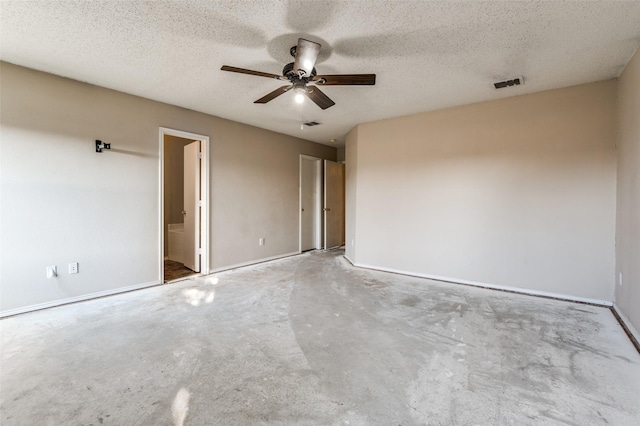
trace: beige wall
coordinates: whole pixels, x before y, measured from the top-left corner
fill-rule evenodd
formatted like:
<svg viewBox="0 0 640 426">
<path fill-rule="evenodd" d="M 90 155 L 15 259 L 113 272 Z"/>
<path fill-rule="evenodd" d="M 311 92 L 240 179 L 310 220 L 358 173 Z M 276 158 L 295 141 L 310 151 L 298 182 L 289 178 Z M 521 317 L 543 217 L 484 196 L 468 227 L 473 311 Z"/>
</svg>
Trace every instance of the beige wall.
<svg viewBox="0 0 640 426">
<path fill-rule="evenodd" d="M 618 111 L 619 115 L 618 144 L 617 214 L 616 231 L 616 246 L 617 272 L 615 290 L 615 301 L 618 308 L 634 329 L 635 337 L 640 340 L 640 180 L 640 51 L 637 51 L 618 81 Z M 623 277 L 621 286 L 618 278 L 621 271 Z"/>
<path fill-rule="evenodd" d="M 349 260 L 353 262 L 355 258 L 356 218 L 357 190 L 357 169 L 358 127 L 356 127 L 347 134 L 346 138 L 345 155 L 349 160 L 345 165 L 345 255 Z"/>
<path fill-rule="evenodd" d="M 336 160 L 336 149 L 215 117 L 0 62 L 2 102 L 0 108 L 0 245 L 0 311 L 6 311 L 160 282 L 159 165 L 159 126 L 210 136 L 211 140 L 210 160 L 211 238 L 210 267 L 214 269 L 298 251 L 298 172 L 300 154 Z M 99 154 L 95 152 L 94 139 L 112 143 L 112 149 Z M 45 267 L 56 264 L 60 273 L 57 279 L 46 280 Z M 71 262 L 79 262 L 80 274 L 68 275 L 66 265 Z M 260 237 L 267 238 L 264 246 L 257 245 Z"/>
<path fill-rule="evenodd" d="M 164 230 L 165 234 L 164 245 L 164 257 L 168 256 L 168 224 L 184 223 L 184 217 L 182 213 L 184 205 L 184 147 L 194 141 L 169 135 L 165 135 L 164 142 Z"/>
<path fill-rule="evenodd" d="M 357 171 L 348 174 L 350 194 L 357 193 L 355 204 L 348 202 L 349 238 L 353 238 L 355 221 L 355 248 L 350 251 L 356 264 L 466 282 L 487 284 L 598 301 L 613 301 L 616 163 L 615 144 L 616 81 L 601 82 L 359 125 L 356 136 L 347 140 L 346 163 Z"/>
</svg>

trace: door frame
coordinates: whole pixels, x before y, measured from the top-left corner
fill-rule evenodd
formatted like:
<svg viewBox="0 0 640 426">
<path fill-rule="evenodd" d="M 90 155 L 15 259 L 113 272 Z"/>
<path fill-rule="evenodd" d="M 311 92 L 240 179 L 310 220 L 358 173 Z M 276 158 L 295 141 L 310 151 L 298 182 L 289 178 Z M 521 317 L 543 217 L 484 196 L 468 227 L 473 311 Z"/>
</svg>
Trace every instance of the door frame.
<svg viewBox="0 0 640 426">
<path fill-rule="evenodd" d="M 159 127 L 159 150 L 160 154 L 159 169 L 159 247 L 158 255 L 159 261 L 159 281 L 164 284 L 164 169 L 164 139 L 165 135 L 173 136 L 191 140 L 197 140 L 201 141 L 200 195 L 202 203 L 200 213 L 201 217 L 200 222 L 200 274 L 205 275 L 209 273 L 209 225 L 210 219 L 209 210 L 209 186 L 210 164 L 210 141 L 209 136 L 163 127 Z"/>
<path fill-rule="evenodd" d="M 315 231 L 315 249 L 322 249 L 322 195 L 323 191 L 322 186 L 322 159 L 320 158 L 301 154 L 299 160 L 299 206 L 298 210 L 299 216 L 299 243 L 298 252 L 302 253 L 302 168 L 303 160 L 309 160 L 313 161 L 317 164 L 315 180 L 316 190 L 316 204 L 319 210 L 316 215 Z"/>
</svg>

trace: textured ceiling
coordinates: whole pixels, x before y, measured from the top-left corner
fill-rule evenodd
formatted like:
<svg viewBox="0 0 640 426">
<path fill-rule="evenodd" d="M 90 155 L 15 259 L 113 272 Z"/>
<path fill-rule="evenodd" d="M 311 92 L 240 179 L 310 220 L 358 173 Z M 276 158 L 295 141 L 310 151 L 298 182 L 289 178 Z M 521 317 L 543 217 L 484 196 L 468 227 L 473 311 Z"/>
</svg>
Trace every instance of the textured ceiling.
<svg viewBox="0 0 640 426">
<path fill-rule="evenodd" d="M 0 59 L 20 65 L 331 145 L 343 145 L 345 134 L 359 123 L 617 77 L 640 44 L 640 1 L 557 2 L 553 1 L 484 2 L 394 1 L 210 1 L 1 1 L 0 6 Z M 294 103 L 290 92 L 263 106 L 252 102 L 283 84 L 275 80 L 220 71 L 222 64 L 279 74 L 284 64 L 293 61 L 288 52 L 300 36 L 323 44 L 316 67 L 319 74 L 348 73 L 377 73 L 376 86 L 334 86 L 322 88 L 337 104 L 323 111 L 308 100 L 301 106 Z M 495 91 L 491 82 L 524 75 L 525 85 Z M 318 120 L 322 125 L 301 130 L 301 121 Z"/>
</svg>

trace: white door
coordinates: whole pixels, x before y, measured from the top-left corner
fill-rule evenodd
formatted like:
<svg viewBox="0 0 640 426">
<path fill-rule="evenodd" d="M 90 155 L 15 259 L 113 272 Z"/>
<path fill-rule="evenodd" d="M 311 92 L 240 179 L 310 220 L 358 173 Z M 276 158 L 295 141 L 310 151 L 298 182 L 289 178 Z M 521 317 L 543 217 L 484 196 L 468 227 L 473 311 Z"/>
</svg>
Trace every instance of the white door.
<svg viewBox="0 0 640 426">
<path fill-rule="evenodd" d="M 324 159 L 324 249 L 336 247 L 344 244 L 345 199 L 344 198 L 344 165 Z"/>
<path fill-rule="evenodd" d="M 184 202 L 183 206 L 184 224 L 184 265 L 188 268 L 196 272 L 200 272 L 200 207 L 201 203 L 200 190 L 200 141 L 195 141 L 184 147 Z"/>
<path fill-rule="evenodd" d="M 320 248 L 320 182 L 320 160 L 316 159 L 301 157 L 300 168 L 300 205 L 301 211 L 300 215 L 301 225 L 301 235 L 300 250 L 305 251 Z"/>
</svg>

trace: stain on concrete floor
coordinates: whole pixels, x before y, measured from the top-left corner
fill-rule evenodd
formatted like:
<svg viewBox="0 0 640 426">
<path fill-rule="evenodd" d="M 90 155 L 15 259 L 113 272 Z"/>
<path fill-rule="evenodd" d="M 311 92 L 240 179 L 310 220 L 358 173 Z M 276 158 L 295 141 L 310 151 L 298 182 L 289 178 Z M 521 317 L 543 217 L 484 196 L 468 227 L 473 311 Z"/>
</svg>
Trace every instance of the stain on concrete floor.
<svg viewBox="0 0 640 426">
<path fill-rule="evenodd" d="M 608 309 L 353 268 L 337 251 L 308 253 L 283 260 L 115 296 L 12 317 L 1 321 L 0 408 L 1 425 L 105 425 L 455 425 L 530 425 L 640 424 L 640 357 Z"/>
</svg>

